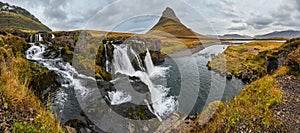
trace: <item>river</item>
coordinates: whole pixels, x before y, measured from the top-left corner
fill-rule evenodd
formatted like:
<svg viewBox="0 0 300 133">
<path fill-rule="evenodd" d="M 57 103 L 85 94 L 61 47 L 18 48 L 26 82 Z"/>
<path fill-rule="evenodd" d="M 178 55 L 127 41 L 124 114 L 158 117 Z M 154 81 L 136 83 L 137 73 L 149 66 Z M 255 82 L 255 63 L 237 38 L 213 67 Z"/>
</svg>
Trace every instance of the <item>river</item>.
<svg viewBox="0 0 300 133">
<path fill-rule="evenodd" d="M 127 50 L 129 50 L 126 45 L 122 46 L 115 46 L 114 57 L 112 72 L 117 75 L 112 81 L 108 82 L 98 81 L 92 77 L 81 74 L 71 65 L 60 58 L 51 58 L 44 55 L 47 50 L 47 46 L 36 43 L 30 43 L 31 47 L 27 50 L 26 55 L 27 59 L 39 65 L 47 68 L 57 73 L 61 87 L 55 91 L 51 91 L 50 98 L 50 102 L 53 110 L 56 111 L 62 123 L 71 123 L 75 120 L 84 123 L 87 127 L 97 131 L 111 131 L 122 132 L 128 128 L 128 123 L 139 123 L 134 126 L 141 125 L 148 126 L 149 129 L 154 131 L 157 126 L 166 119 L 174 112 L 180 112 L 187 115 L 201 112 L 204 107 L 211 102 L 217 100 L 221 100 L 225 102 L 239 93 L 244 87 L 243 82 L 239 79 L 234 78 L 230 80 L 216 72 L 208 70 L 206 66 L 207 62 L 211 59 L 211 54 L 216 54 L 221 53 L 226 49 L 228 45 L 221 45 L 217 44 L 209 46 L 198 52 L 188 56 L 178 57 L 166 56 L 165 61 L 161 66 L 154 66 L 148 51 L 144 60 L 146 67 L 139 70 L 134 70 L 130 61 Z M 139 110 L 140 107 L 146 112 L 148 109 L 157 119 L 150 118 L 143 121 L 138 119 L 131 120 L 121 115 L 131 107 Z M 131 86 L 140 82 L 148 86 L 149 94 L 141 95 L 129 90 Z M 111 83 L 116 90 L 110 90 L 107 95 L 102 94 L 103 90 L 109 90 Z M 128 77 L 138 77 L 140 81 L 133 81 L 123 76 Z M 134 106 L 130 104 L 140 104 L 143 103 L 144 106 Z M 134 52 L 130 52 L 135 56 Z M 225 62 L 224 67 L 227 67 Z M 109 101 L 110 105 L 106 102 Z"/>
</svg>

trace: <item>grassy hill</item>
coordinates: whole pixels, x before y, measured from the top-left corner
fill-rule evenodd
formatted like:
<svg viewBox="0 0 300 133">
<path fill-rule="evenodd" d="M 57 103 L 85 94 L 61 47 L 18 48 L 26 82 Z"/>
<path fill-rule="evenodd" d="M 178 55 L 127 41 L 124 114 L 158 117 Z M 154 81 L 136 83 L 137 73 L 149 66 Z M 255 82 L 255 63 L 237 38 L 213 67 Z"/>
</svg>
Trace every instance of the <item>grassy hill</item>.
<svg viewBox="0 0 300 133">
<path fill-rule="evenodd" d="M 6 3 L 1 3 L 0 1 L 0 24 L 1 22 L 0 29 L 3 30 L 25 30 L 44 31 L 50 31 L 52 30 L 40 22 L 37 18 L 24 9 L 19 7 L 13 6 L 11 6 Z"/>
</svg>

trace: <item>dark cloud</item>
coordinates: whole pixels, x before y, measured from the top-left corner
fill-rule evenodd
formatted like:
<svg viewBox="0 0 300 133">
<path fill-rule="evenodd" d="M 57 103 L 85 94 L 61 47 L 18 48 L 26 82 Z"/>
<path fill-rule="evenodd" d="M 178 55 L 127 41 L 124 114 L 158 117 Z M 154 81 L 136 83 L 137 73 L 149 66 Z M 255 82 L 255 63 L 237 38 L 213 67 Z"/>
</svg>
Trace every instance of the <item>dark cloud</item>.
<svg viewBox="0 0 300 133">
<path fill-rule="evenodd" d="M 245 26 L 232 26 L 234 27 L 227 28 L 227 30 L 238 31 L 242 30 L 246 30 L 248 28 Z"/>
<path fill-rule="evenodd" d="M 246 23 L 250 26 L 254 27 L 256 29 L 263 29 L 268 27 L 273 21 L 273 19 L 271 18 L 259 16 L 254 17 L 256 18 L 252 18 L 246 21 Z"/>
<path fill-rule="evenodd" d="M 295 0 L 296 4 L 295 5 L 297 10 L 300 11 L 300 0 Z"/>
<path fill-rule="evenodd" d="M 233 20 L 230 22 L 235 23 L 241 23 L 243 21 L 241 20 Z"/>
</svg>

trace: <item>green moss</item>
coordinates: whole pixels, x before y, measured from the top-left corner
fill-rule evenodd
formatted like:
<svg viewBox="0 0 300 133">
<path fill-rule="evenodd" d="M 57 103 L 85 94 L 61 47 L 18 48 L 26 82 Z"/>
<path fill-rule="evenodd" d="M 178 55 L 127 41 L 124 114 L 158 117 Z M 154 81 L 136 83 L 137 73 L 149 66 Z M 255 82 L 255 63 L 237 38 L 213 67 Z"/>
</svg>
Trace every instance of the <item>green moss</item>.
<svg viewBox="0 0 300 133">
<path fill-rule="evenodd" d="M 47 133 L 47 130 L 46 132 L 45 127 L 35 127 L 34 125 L 25 123 L 17 123 L 19 122 L 13 124 L 13 132 L 16 133 Z"/>
</svg>

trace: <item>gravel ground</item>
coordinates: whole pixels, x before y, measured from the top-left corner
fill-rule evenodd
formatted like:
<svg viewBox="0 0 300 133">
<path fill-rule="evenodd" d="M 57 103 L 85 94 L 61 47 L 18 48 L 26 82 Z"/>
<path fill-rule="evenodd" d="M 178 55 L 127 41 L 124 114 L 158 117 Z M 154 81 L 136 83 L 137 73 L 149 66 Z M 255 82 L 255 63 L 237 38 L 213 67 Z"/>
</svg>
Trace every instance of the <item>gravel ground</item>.
<svg viewBox="0 0 300 133">
<path fill-rule="evenodd" d="M 21 110 L 16 109 L 9 105 L 9 104 L 5 99 L 1 93 L 0 96 L 0 132 L 3 133 L 8 133 L 12 132 L 13 128 L 13 123 L 18 122 L 25 122 L 29 123 L 33 121 L 36 115 L 36 111 L 35 111 L 32 109 L 25 110 L 19 111 Z"/>
<path fill-rule="evenodd" d="M 281 104 L 276 105 L 276 106 L 273 111 L 273 115 L 280 121 L 284 123 L 284 124 L 288 130 L 288 132 L 295 133 L 299 133 L 300 131 L 300 80 L 298 79 L 294 76 L 282 76 L 284 77 L 279 77 L 278 76 L 277 81 L 282 88 L 283 94 L 283 103 Z"/>
</svg>

